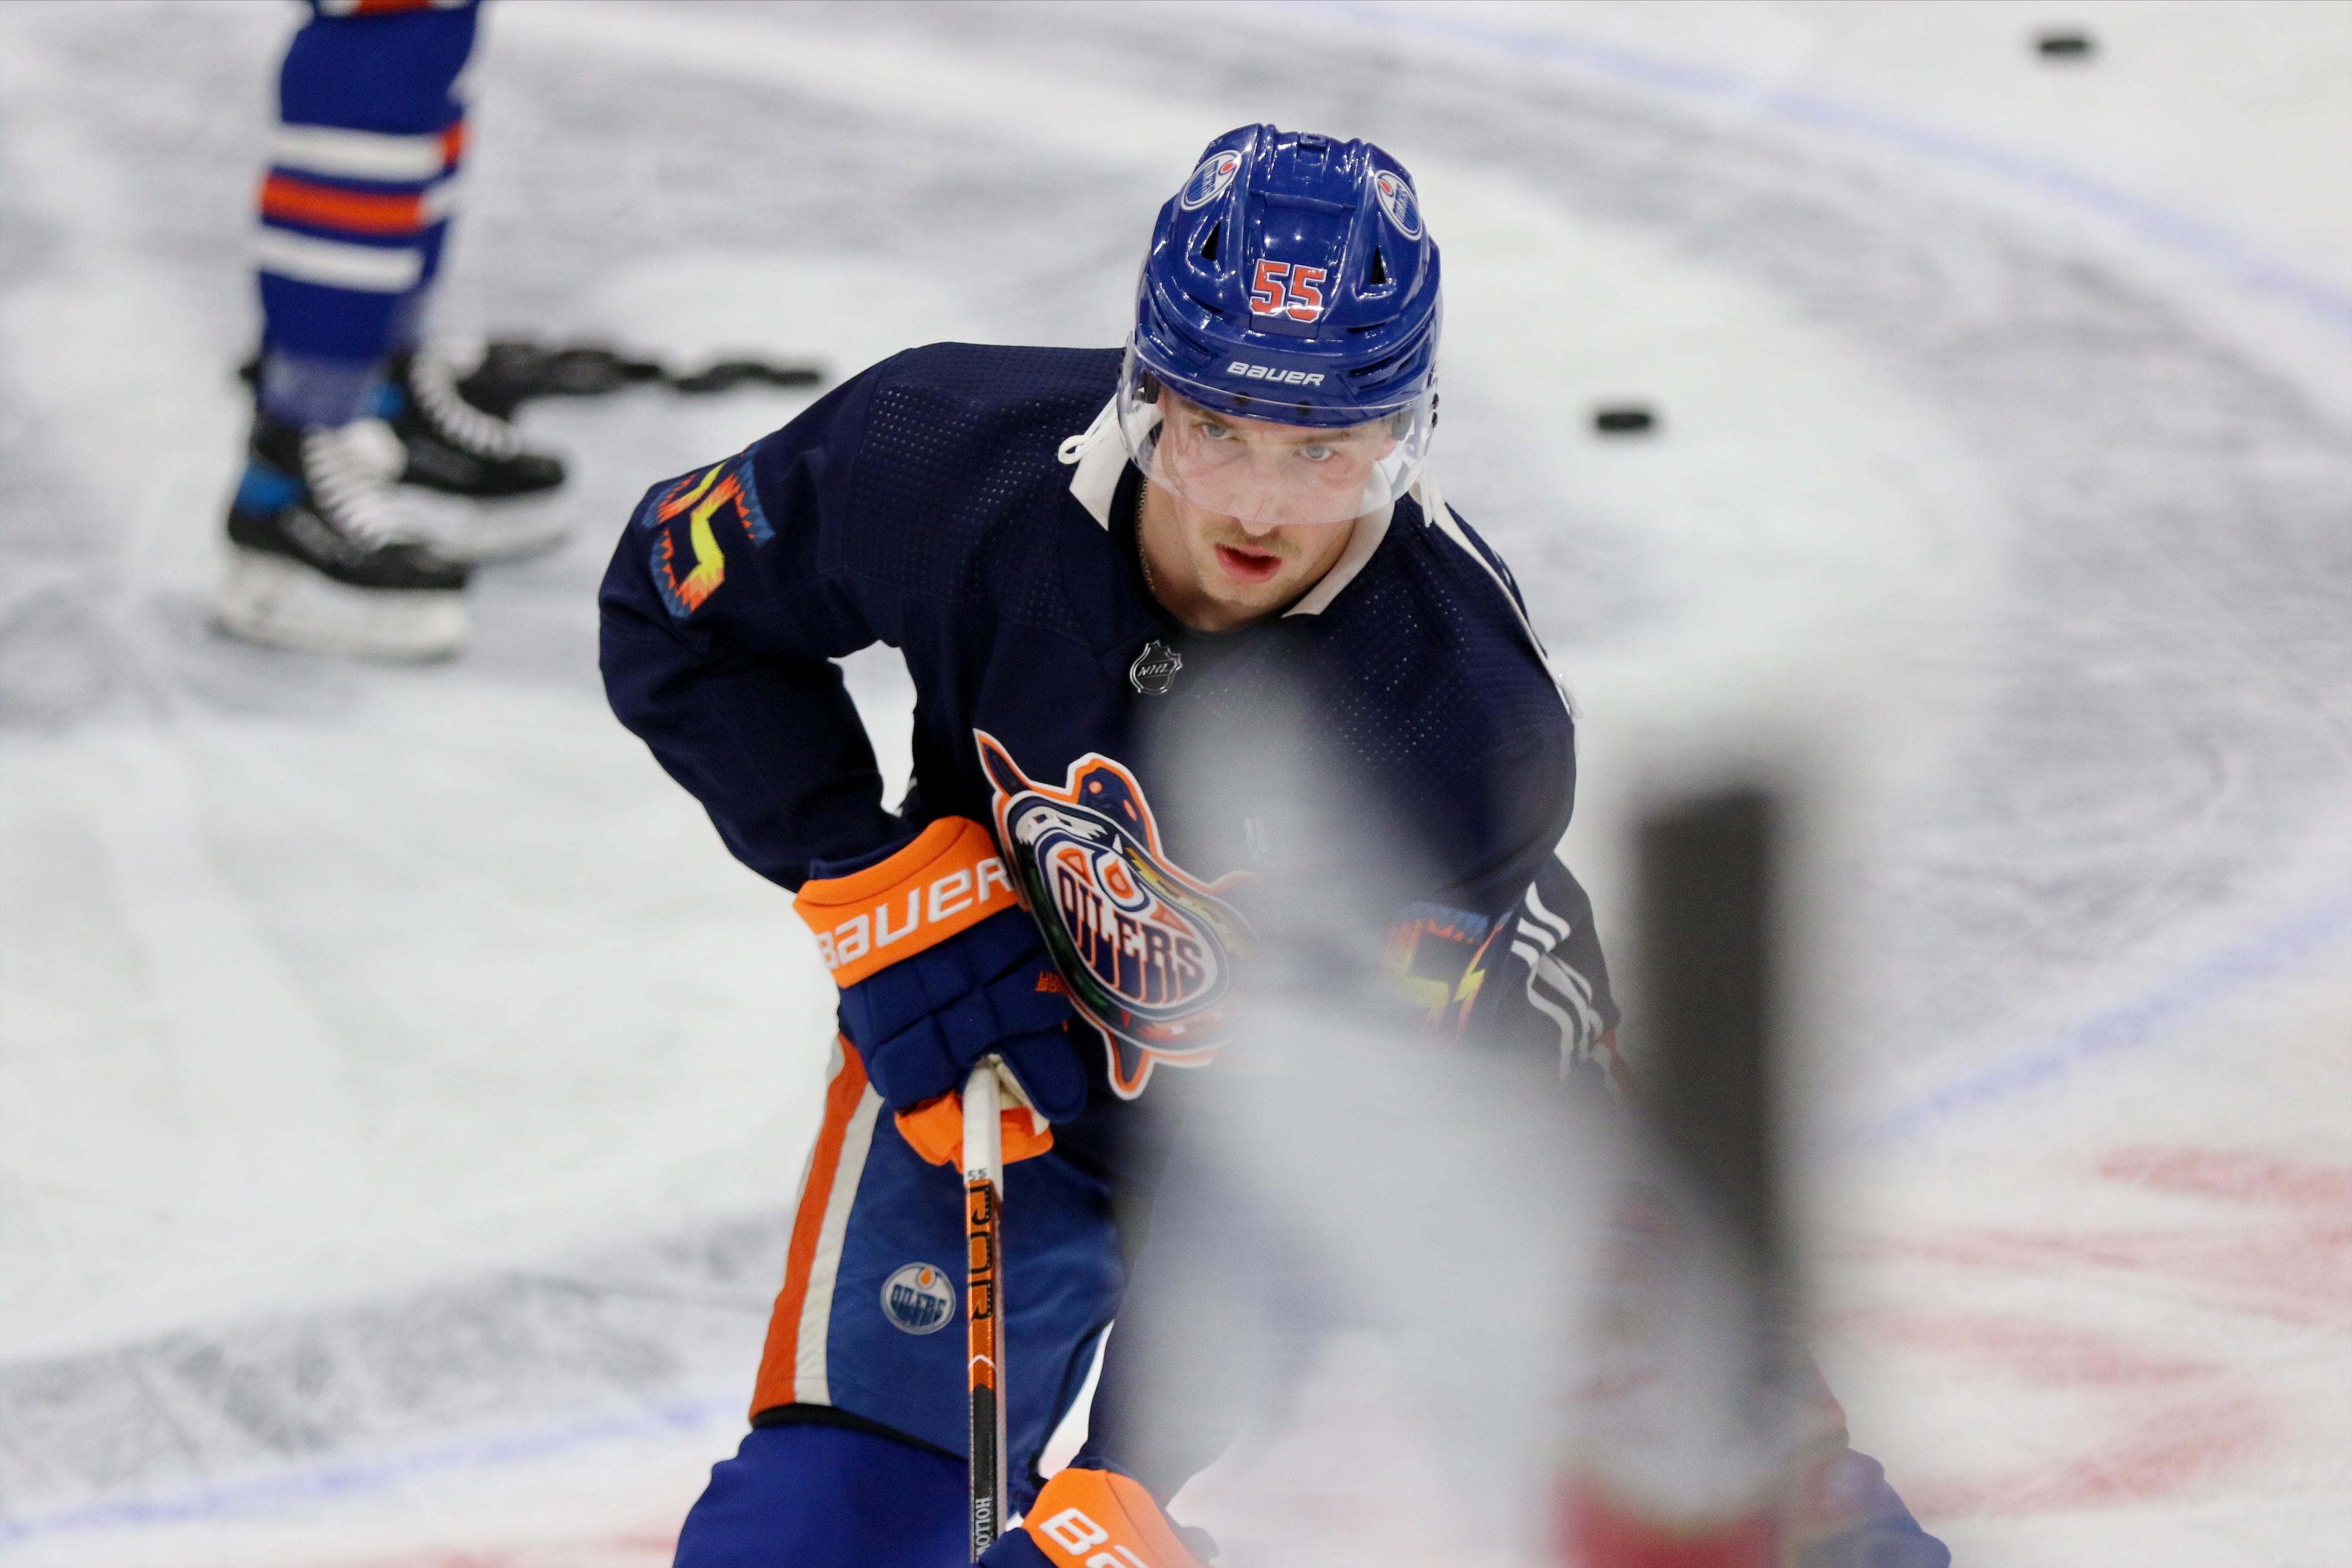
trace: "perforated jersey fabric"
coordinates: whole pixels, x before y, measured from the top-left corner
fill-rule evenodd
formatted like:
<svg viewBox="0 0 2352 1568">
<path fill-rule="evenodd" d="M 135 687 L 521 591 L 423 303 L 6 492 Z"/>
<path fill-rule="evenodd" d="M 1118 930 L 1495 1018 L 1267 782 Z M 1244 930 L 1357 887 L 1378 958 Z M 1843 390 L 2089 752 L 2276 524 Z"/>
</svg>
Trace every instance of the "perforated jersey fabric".
<svg viewBox="0 0 2352 1568">
<path fill-rule="evenodd" d="M 1126 673 L 1147 642 L 1188 642 L 1141 591 L 1117 537 L 1075 500 L 1055 448 L 1098 411 L 1118 373 L 1117 352 L 941 344 L 902 353 L 846 382 L 787 426 L 731 458 L 653 487 L 623 538 L 603 588 L 604 668 L 615 711 L 706 806 L 730 848 L 761 875 L 796 888 L 811 858 L 860 854 L 948 813 L 988 821 L 993 792 L 976 755 L 974 731 L 994 735 L 1031 779 L 1056 781 L 1087 752 L 1150 770 L 1129 742 L 1139 706 L 1255 711 L 1270 681 L 1296 694 L 1310 725 L 1301 757 L 1340 772 L 1433 855 L 1436 894 L 1491 913 L 1508 906 L 1557 842 L 1573 802 L 1572 720 L 1493 579 L 1405 500 L 1371 559 L 1322 614 L 1277 619 L 1239 634 L 1222 674 L 1180 674 L 1168 700 L 1139 695 Z M 885 810 L 862 732 L 828 661 L 880 641 L 901 649 L 919 692 L 916 788 L 902 817 Z M 1165 834 L 1202 841 L 1192 873 L 1209 881 L 1242 867 L 1240 823 L 1162 822 Z M 757 527 L 734 504 L 664 514 L 665 498 L 692 492 L 717 469 L 754 492 Z M 711 586 L 690 593 L 693 567 Z"/>
</svg>

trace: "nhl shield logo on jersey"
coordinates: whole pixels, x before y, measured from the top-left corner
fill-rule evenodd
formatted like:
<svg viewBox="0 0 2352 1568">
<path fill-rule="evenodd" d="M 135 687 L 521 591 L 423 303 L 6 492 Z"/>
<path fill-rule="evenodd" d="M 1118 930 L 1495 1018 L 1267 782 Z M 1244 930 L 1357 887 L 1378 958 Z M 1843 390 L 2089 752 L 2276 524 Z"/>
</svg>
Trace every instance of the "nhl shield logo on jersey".
<svg viewBox="0 0 2352 1568">
<path fill-rule="evenodd" d="M 1005 747 L 984 731 L 974 731 L 981 758 L 992 785 L 996 833 L 1066 980 L 1075 1007 L 1109 1040 L 1112 1087 L 1126 1099 L 1141 1092 L 1155 1064 L 1199 1065 L 1222 1045 L 1230 1030 L 1234 962 L 1247 954 L 1248 925 L 1220 895 L 1247 876 L 1238 873 L 1207 884 L 1187 874 L 1166 856 L 1144 791 L 1123 765 L 1093 752 L 1071 764 L 1059 789 L 1027 779 Z"/>
</svg>

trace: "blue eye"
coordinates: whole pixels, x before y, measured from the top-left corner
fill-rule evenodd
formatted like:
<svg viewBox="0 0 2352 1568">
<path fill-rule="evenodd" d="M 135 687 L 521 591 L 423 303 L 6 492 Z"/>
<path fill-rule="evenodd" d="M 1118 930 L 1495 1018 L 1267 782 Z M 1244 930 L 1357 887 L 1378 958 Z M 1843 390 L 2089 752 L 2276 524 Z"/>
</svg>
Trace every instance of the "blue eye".
<svg viewBox="0 0 2352 1568">
<path fill-rule="evenodd" d="M 1321 462 L 1333 455 L 1333 450 L 1330 446 L 1319 444 L 1298 448 L 1299 455 L 1310 462 Z"/>
</svg>

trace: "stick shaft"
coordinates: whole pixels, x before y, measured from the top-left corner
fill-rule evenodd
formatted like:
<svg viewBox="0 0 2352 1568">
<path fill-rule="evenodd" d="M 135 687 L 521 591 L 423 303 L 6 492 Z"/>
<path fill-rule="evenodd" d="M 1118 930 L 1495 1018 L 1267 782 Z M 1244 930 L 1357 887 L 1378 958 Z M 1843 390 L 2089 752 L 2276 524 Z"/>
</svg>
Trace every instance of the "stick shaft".
<svg viewBox="0 0 2352 1568">
<path fill-rule="evenodd" d="M 990 1056 L 973 1071 L 964 1088 L 964 1165 L 967 1228 L 967 1286 L 971 1554 L 975 1563 L 1002 1531 L 1006 1497 L 1006 1399 L 1001 1291 L 1003 1177 L 999 1092 L 995 1057 Z"/>
</svg>

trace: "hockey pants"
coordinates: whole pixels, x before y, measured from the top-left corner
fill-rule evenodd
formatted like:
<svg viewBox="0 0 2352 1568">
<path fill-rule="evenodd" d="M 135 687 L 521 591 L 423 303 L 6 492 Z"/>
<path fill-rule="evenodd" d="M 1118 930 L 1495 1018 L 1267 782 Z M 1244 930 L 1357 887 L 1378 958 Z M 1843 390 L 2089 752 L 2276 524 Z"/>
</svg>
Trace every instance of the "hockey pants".
<svg viewBox="0 0 2352 1568">
<path fill-rule="evenodd" d="M 737 1465 L 759 1469 L 758 1453 L 791 1451 L 782 1438 L 824 1447 L 814 1431 L 841 1432 L 844 1424 L 894 1435 L 871 1439 L 939 1462 L 955 1474 L 953 1519 L 961 1531 L 967 1415 L 963 1192 L 960 1172 L 926 1164 L 903 1141 L 852 1045 L 836 1041 L 818 1137 L 808 1164 L 752 1405 L 755 1430 Z M 1038 1456 L 1085 1382 L 1096 1344 L 1117 1308 L 1125 1273 L 1108 1186 L 1059 1149 L 1008 1166 L 1003 1214 L 1008 1457 L 1014 1509 L 1034 1496 Z M 721 1465 L 698 1513 L 736 1507 L 724 1500 L 751 1483 Z M 697 1557 L 682 1544 L 679 1563 L 694 1568 L 735 1563 L 735 1557 Z M 835 1561 L 819 1554 L 795 1560 L 818 1565 Z"/>
<path fill-rule="evenodd" d="M 714 1466 L 710 1483 L 683 1525 L 676 1560 L 677 1568 L 955 1568 L 967 1561 L 967 1479 L 963 1461 L 869 1433 L 828 1426 L 793 1425 L 752 1430 L 735 1457 Z"/>
</svg>

